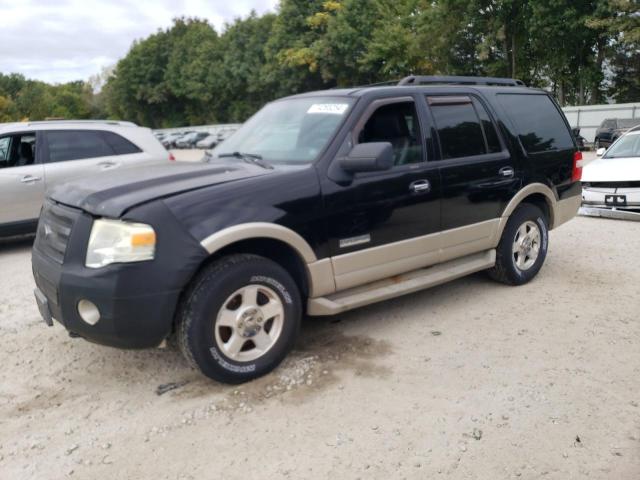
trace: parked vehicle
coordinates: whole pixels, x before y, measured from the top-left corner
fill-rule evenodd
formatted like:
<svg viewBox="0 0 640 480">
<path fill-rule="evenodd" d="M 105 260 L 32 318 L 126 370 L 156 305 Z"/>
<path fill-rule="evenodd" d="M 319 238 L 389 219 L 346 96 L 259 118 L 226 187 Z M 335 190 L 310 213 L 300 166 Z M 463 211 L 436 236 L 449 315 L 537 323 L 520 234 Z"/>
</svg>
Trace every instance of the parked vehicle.
<svg viewBox="0 0 640 480">
<path fill-rule="evenodd" d="M 605 153 L 603 148 L 597 153 L 601 156 L 584 167 L 583 174 L 583 205 L 591 207 L 625 209 L 640 209 L 640 128 L 629 132 L 616 141 Z"/>
<path fill-rule="evenodd" d="M 219 142 L 219 135 L 210 134 L 209 135 L 200 140 L 196 143 L 196 147 L 199 148 L 209 149 L 215 147 Z"/>
<path fill-rule="evenodd" d="M 462 77 L 407 77 L 399 86 L 332 90 L 297 95 L 269 103 L 212 153 L 212 162 L 149 170 L 142 179 L 118 175 L 53 191 L 44 208 L 32 254 L 38 306 L 48 325 L 58 319 L 71 333 L 102 344 L 128 348 L 154 347 L 174 333 L 185 357 L 211 379 L 233 383 L 246 381 L 272 371 L 293 347 L 302 315 L 330 315 L 425 288 L 486 269 L 495 280 L 520 286 L 535 277 L 545 260 L 549 243 L 548 231 L 573 218 L 581 203 L 581 157 L 564 115 L 549 94 L 510 79 Z"/>
<path fill-rule="evenodd" d="M 597 149 L 610 146 L 614 142 L 628 130 L 633 127 L 640 125 L 640 118 L 630 119 L 621 119 L 616 118 L 612 119 L 605 119 L 596 131 L 594 143 L 594 148 Z"/>
<path fill-rule="evenodd" d="M 572 135 L 573 135 L 579 150 L 583 152 L 586 148 L 586 139 L 580 135 L 580 128 L 572 128 Z"/>
<path fill-rule="evenodd" d="M 192 132 L 192 133 L 185 135 L 179 139 L 175 143 L 177 148 L 184 148 L 182 149 L 190 148 L 194 148 L 197 142 L 208 136 L 210 134 L 207 132 Z"/>
<path fill-rule="evenodd" d="M 165 136 L 161 141 L 162 145 L 167 149 L 174 148 L 175 146 L 176 141 L 183 137 L 186 134 L 183 132 L 177 132 L 173 133 L 170 133 Z"/>
<path fill-rule="evenodd" d="M 100 177 L 111 170 L 138 165 L 167 163 L 170 156 L 149 130 L 127 122 L 97 121 L 43 121 L 0 125 L 0 237 L 34 232 L 42 203 L 47 189 L 80 177 Z"/>
</svg>

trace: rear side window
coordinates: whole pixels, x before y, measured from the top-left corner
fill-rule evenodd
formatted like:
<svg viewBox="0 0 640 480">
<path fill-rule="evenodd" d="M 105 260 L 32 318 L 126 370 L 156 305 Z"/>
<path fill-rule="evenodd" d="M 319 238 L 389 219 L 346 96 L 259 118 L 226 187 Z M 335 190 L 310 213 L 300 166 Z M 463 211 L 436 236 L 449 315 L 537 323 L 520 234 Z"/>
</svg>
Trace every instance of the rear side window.
<svg viewBox="0 0 640 480">
<path fill-rule="evenodd" d="M 442 159 L 449 159 L 481 155 L 502 151 L 496 130 L 487 112 L 480 102 L 467 96 L 440 96 L 427 98 L 435 122 L 441 147 Z"/>
<path fill-rule="evenodd" d="M 49 162 L 57 162 L 101 157 L 114 155 L 114 150 L 107 142 L 98 131 L 78 130 L 54 130 L 46 132 L 49 156 Z"/>
<path fill-rule="evenodd" d="M 141 152 L 141 149 L 128 140 L 121 136 L 115 133 L 106 131 L 102 131 L 101 134 L 113 150 L 116 155 L 121 155 L 139 153 Z"/>
<path fill-rule="evenodd" d="M 515 125 L 519 138 L 527 153 L 538 153 L 553 150 L 572 149 L 574 145 L 571 134 L 560 113 L 550 98 L 546 95 L 524 94 L 499 94 L 498 98 Z"/>
</svg>

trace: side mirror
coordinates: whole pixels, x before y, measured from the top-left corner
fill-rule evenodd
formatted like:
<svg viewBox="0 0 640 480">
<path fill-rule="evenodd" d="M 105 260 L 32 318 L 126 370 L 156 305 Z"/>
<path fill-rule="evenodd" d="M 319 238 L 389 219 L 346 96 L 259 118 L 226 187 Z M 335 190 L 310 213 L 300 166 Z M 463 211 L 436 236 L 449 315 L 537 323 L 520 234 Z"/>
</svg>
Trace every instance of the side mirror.
<svg viewBox="0 0 640 480">
<path fill-rule="evenodd" d="M 394 158 L 393 145 L 388 142 L 374 142 L 358 144 L 352 149 L 347 156 L 339 160 L 340 167 L 345 171 L 352 173 L 361 172 L 371 172 L 388 170 L 393 166 Z"/>
<path fill-rule="evenodd" d="M 596 154 L 598 157 L 602 157 L 606 151 L 606 148 L 602 147 L 598 149 L 597 148 Z"/>
</svg>

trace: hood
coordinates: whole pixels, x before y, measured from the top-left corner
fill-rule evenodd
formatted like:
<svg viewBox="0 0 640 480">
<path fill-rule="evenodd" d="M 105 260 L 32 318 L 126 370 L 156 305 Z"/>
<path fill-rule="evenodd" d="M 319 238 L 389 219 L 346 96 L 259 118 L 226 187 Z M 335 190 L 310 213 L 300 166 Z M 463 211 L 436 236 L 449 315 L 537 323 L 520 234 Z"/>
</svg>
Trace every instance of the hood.
<svg viewBox="0 0 640 480">
<path fill-rule="evenodd" d="M 640 181 L 640 157 L 606 158 L 602 157 L 591 162 L 583 168 L 582 182 L 606 182 L 629 181 Z"/>
<path fill-rule="evenodd" d="M 133 207 L 154 200 L 214 185 L 272 173 L 275 170 L 265 170 L 258 166 L 238 162 L 231 164 L 175 163 L 129 168 L 108 172 L 101 172 L 92 177 L 78 179 L 54 188 L 48 195 L 56 202 L 81 209 L 93 215 L 117 218 Z"/>
</svg>

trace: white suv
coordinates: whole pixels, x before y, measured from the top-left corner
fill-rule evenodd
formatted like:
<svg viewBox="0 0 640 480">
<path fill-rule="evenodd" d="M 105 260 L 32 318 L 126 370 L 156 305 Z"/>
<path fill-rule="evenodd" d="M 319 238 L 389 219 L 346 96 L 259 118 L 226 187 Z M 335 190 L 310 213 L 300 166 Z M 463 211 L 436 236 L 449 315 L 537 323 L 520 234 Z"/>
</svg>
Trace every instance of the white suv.
<svg viewBox="0 0 640 480">
<path fill-rule="evenodd" d="M 114 169 L 168 162 L 174 158 L 155 137 L 149 129 L 139 127 L 129 122 L 103 121 L 44 121 L 22 123 L 0 124 L 0 237 L 34 232 L 46 189 L 79 177 L 97 175 Z"/>
</svg>

